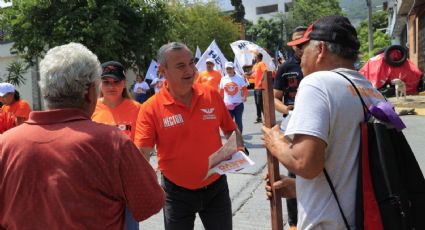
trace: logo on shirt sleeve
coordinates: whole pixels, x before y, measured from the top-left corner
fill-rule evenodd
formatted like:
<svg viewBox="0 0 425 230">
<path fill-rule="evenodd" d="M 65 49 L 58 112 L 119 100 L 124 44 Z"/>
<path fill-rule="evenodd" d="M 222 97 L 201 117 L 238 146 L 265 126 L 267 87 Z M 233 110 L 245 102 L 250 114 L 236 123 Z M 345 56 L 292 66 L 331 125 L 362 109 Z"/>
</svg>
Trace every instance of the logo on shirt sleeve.
<svg viewBox="0 0 425 230">
<path fill-rule="evenodd" d="M 200 110 L 203 112 L 203 120 L 212 120 L 216 119 L 216 117 L 214 113 L 214 108 L 205 108 Z"/>
</svg>

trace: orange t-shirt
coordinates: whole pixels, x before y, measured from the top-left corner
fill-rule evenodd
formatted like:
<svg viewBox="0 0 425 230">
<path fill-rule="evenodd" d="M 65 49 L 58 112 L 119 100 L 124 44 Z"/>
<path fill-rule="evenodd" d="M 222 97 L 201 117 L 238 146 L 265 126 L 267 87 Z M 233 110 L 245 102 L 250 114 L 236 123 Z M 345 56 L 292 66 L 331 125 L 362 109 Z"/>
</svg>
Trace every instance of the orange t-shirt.
<svg viewBox="0 0 425 230">
<path fill-rule="evenodd" d="M 7 112 L 12 114 L 16 116 L 17 117 L 21 117 L 25 119 L 26 121 L 29 117 L 29 114 L 31 111 L 30 105 L 24 100 L 21 99 L 17 101 L 10 105 L 4 105 L 0 108 L 5 112 Z"/>
<path fill-rule="evenodd" d="M 264 71 L 267 71 L 267 68 L 266 64 L 262 61 L 261 61 L 257 63 L 253 66 L 253 73 L 252 73 L 254 77 L 255 81 L 254 85 L 254 89 L 261 89 L 265 89 L 265 84 L 263 83 L 261 88 L 259 86 L 261 79 L 263 75 Z"/>
<path fill-rule="evenodd" d="M 219 129 L 226 133 L 236 130 L 236 126 L 223 102 L 218 92 L 202 85 L 193 84 L 193 95 L 190 108 L 186 106 L 172 97 L 167 90 L 163 90 L 142 105 L 143 112 L 139 113 L 135 143 L 139 147 L 153 147 L 156 145 L 158 156 L 158 167 L 164 176 L 177 185 L 190 189 L 197 189 L 210 184 L 219 178 L 219 174 L 215 174 L 204 180 L 207 174 L 209 162 L 208 157 L 222 146 L 222 142 Z"/>
<path fill-rule="evenodd" d="M 137 117 L 141 108 L 141 104 L 138 103 L 130 99 L 126 99 L 118 106 L 114 108 L 111 108 L 101 102 L 101 99 L 99 99 L 96 104 L 96 108 L 92 116 L 92 120 L 99 123 L 115 126 L 119 129 L 126 135 L 134 142 L 135 135 L 136 131 L 136 125 Z"/>
<path fill-rule="evenodd" d="M 222 76 L 220 72 L 215 70 L 214 70 L 210 72 L 209 71 L 205 71 L 201 72 L 197 78 L 197 83 L 203 84 L 213 88 L 214 89 L 218 91 L 219 90 L 219 86 Z"/>
</svg>

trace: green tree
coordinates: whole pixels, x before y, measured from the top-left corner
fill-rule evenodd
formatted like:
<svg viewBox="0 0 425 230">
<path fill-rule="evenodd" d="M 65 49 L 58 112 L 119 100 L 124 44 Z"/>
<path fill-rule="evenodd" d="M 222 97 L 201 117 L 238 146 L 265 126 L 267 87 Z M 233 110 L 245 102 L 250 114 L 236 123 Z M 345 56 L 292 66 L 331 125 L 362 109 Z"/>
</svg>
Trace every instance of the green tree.
<svg viewBox="0 0 425 230">
<path fill-rule="evenodd" d="M 101 62 L 109 60 L 118 60 L 128 67 L 133 63 L 145 68 L 159 46 L 168 40 L 163 34 L 167 29 L 170 19 L 166 10 L 167 4 L 165 0 L 82 0 L 60 0 L 56 1 L 46 0 L 27 0 L 25 1 L 14 1 L 12 6 L 3 11 L 2 20 L 8 26 L 7 31 L 8 39 L 15 42 L 13 49 L 19 52 L 28 63 L 33 64 L 36 57 L 42 57 L 43 53 L 51 47 L 72 42 L 78 42 L 83 44 L 98 55 Z"/>
<path fill-rule="evenodd" d="M 260 17 L 257 24 L 252 25 L 248 28 L 247 26 L 247 36 L 251 38 L 253 42 L 262 47 L 272 53 L 277 47 L 281 47 L 283 38 L 282 37 L 282 29 L 281 24 L 278 20 L 274 19 L 265 20 L 264 18 Z"/>
<path fill-rule="evenodd" d="M 293 5 L 292 13 L 293 21 L 297 23 L 298 25 L 302 25 L 307 26 L 311 24 L 320 17 L 332 15 L 342 15 L 342 11 L 339 4 L 339 0 L 294 0 Z M 296 25 L 291 25 L 294 26 Z"/>
<path fill-rule="evenodd" d="M 19 60 L 17 60 L 12 62 L 7 66 L 6 70 L 8 73 L 3 76 L 1 80 L 12 84 L 18 86 L 24 83 L 26 79 L 22 76 L 27 72 L 28 68 L 28 67 L 23 61 Z"/>
<path fill-rule="evenodd" d="M 390 37 L 382 31 L 388 26 L 388 22 L 387 17 L 388 17 L 387 12 L 383 11 L 379 11 L 372 14 L 372 26 L 374 30 L 373 35 L 373 41 L 374 47 L 371 54 L 369 54 L 368 49 L 369 44 L 368 41 L 368 20 L 366 19 L 362 21 L 357 29 L 359 40 L 361 45 L 360 50 L 362 63 L 366 62 L 371 56 L 379 50 L 386 47 L 386 46 L 390 45 L 391 41 Z"/>
<path fill-rule="evenodd" d="M 177 2 L 175 2 L 169 6 L 169 14 L 171 18 L 172 24 L 168 25 L 170 26 L 169 34 L 165 36 L 176 41 L 181 41 L 194 51 L 197 45 L 199 46 L 201 50 L 205 50 L 215 38 L 215 40 L 223 53 L 230 61 L 233 57 L 233 53 L 229 44 L 239 39 L 239 26 L 233 21 L 231 17 L 223 16 L 220 10 L 214 2 L 203 3 L 201 2 L 196 2 L 192 4 L 185 5 Z"/>
<path fill-rule="evenodd" d="M 291 38 L 291 33 L 296 27 L 301 26 L 307 26 L 311 25 L 314 21 L 324 16 L 335 15 L 342 15 L 342 11 L 339 5 L 339 0 L 293 0 L 293 6 L 284 14 L 276 14 L 275 20 L 278 24 L 281 41 L 284 47 Z"/>
<path fill-rule="evenodd" d="M 231 0 L 231 5 L 235 7 L 235 10 L 232 16 L 234 19 L 234 21 L 239 23 L 243 23 L 245 14 L 245 10 L 244 6 L 242 2 L 242 0 Z"/>
</svg>

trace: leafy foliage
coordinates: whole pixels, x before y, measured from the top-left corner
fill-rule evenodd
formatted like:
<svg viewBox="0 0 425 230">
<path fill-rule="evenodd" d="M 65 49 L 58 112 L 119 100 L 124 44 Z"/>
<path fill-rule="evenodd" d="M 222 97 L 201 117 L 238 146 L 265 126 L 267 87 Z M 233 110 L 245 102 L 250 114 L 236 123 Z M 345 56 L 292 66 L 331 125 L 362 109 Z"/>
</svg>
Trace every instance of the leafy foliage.
<svg viewBox="0 0 425 230">
<path fill-rule="evenodd" d="M 231 3 L 235 8 L 234 14 L 231 16 L 233 17 L 235 22 L 242 23 L 244 19 L 245 14 L 245 10 L 244 6 L 242 2 L 242 0 L 231 0 Z"/>
<path fill-rule="evenodd" d="M 367 18 L 368 14 L 368 10 L 366 2 L 366 0 L 360 0 L 356 1 L 350 0 L 340 0 L 340 5 L 342 8 L 344 13 L 346 13 L 348 18 L 353 22 L 354 21 L 359 21 L 364 19 Z M 373 10 L 376 9 L 376 6 L 382 5 L 383 0 L 373 0 L 371 1 Z"/>
<path fill-rule="evenodd" d="M 220 10 L 214 2 L 205 3 L 197 2 L 190 5 L 185 5 L 178 3 L 170 4 L 169 14 L 173 23 L 170 27 L 168 37 L 176 41 L 181 41 L 194 51 L 198 45 L 203 52 L 206 49 L 215 38 L 215 40 L 225 56 L 231 60 L 230 58 L 233 57 L 233 53 L 229 44 L 239 39 L 239 26 L 233 22 L 232 18 L 228 17 L 222 15 Z"/>
<path fill-rule="evenodd" d="M 298 26 L 307 26 L 311 24 L 320 17 L 331 15 L 341 15 L 342 13 L 338 0 L 293 0 L 293 7 L 289 11 L 284 14 L 277 14 L 273 19 L 265 20 L 260 18 L 257 24 L 251 26 L 247 24 L 247 37 L 259 44 L 259 45 L 272 51 L 278 47 L 283 47 L 290 39 L 292 30 Z"/>
<path fill-rule="evenodd" d="M 6 9 L 2 16 L 4 23 L 8 25 L 8 38 L 16 43 L 13 48 L 19 52 L 28 63 L 34 64 L 35 57 L 41 57 L 45 51 L 52 47 L 72 42 L 78 42 L 83 44 L 99 56 L 100 61 L 117 60 L 128 66 L 133 63 L 146 66 L 159 46 L 168 40 L 161 32 L 167 29 L 170 19 L 166 10 L 167 3 L 162 0 L 88 0 L 84 1 L 74 0 L 60 0 L 56 1 L 46 0 L 28 0 L 24 1 L 14 1 L 13 6 Z"/>
<path fill-rule="evenodd" d="M 294 0 L 293 5 L 292 13 L 293 21 L 297 23 L 297 25 L 291 25 L 294 27 L 291 30 L 297 26 L 307 26 L 311 24 L 320 17 L 332 15 L 342 15 L 342 11 L 338 0 Z"/>
<path fill-rule="evenodd" d="M 9 72 L 3 76 L 1 80 L 12 84 L 18 86 L 22 84 L 24 84 L 26 79 L 22 76 L 27 72 L 28 68 L 28 66 L 23 62 L 19 60 L 17 60 L 12 62 L 7 66 L 6 70 Z"/>
<path fill-rule="evenodd" d="M 368 20 L 366 19 L 362 21 L 357 29 L 359 40 L 361 45 L 360 50 L 362 63 L 366 62 L 369 58 L 373 56 L 374 53 L 383 48 L 390 45 L 391 41 L 389 36 L 382 31 L 382 29 L 387 28 L 388 23 L 387 18 L 387 12 L 382 11 L 372 13 L 372 26 L 374 30 L 373 38 L 374 42 L 373 41 L 374 47 L 371 54 L 369 54 L 368 49 L 369 45 L 368 40 Z"/>
<path fill-rule="evenodd" d="M 247 26 L 247 32 L 246 30 L 247 37 L 250 37 L 252 41 L 269 51 L 273 52 L 276 47 L 280 47 L 282 42 L 282 24 L 278 20 L 274 19 L 265 20 L 264 18 L 260 17 L 257 24 Z"/>
</svg>

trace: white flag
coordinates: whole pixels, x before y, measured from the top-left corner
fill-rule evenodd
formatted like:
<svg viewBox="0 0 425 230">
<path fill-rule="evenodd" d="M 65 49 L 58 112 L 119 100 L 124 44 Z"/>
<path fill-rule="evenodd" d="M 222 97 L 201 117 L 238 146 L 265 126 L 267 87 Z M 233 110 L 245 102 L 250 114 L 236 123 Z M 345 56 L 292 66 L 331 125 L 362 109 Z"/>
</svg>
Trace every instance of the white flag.
<svg viewBox="0 0 425 230">
<path fill-rule="evenodd" d="M 206 50 L 201 57 L 196 65 L 197 68 L 199 72 L 206 70 L 206 58 L 210 58 L 214 59 L 215 65 L 214 69 L 220 71 L 223 77 L 226 73 L 225 68 L 224 66 L 227 61 L 227 60 L 223 54 L 214 40 Z"/>
<path fill-rule="evenodd" d="M 198 45 L 196 49 L 195 58 L 197 58 L 199 60 L 201 57 L 201 51 Z"/>
<path fill-rule="evenodd" d="M 259 52 L 263 54 L 263 60 L 266 64 L 269 71 L 273 71 L 275 69 L 275 65 L 273 61 L 272 62 L 272 58 L 263 48 L 252 42 L 244 40 L 240 40 L 230 44 L 231 47 L 235 55 L 235 57 L 238 61 L 239 65 L 243 66 L 248 65 L 253 65 L 253 61 L 255 58 L 255 54 Z"/>
<path fill-rule="evenodd" d="M 155 79 L 158 75 L 157 74 L 158 69 L 158 65 L 156 61 L 154 60 L 152 60 L 146 74 L 145 79 L 149 79 L 151 80 Z"/>
<path fill-rule="evenodd" d="M 234 62 L 234 69 L 236 73 L 243 77 L 244 71 L 243 69 L 236 58 L 236 57 L 235 55 Z"/>
</svg>

